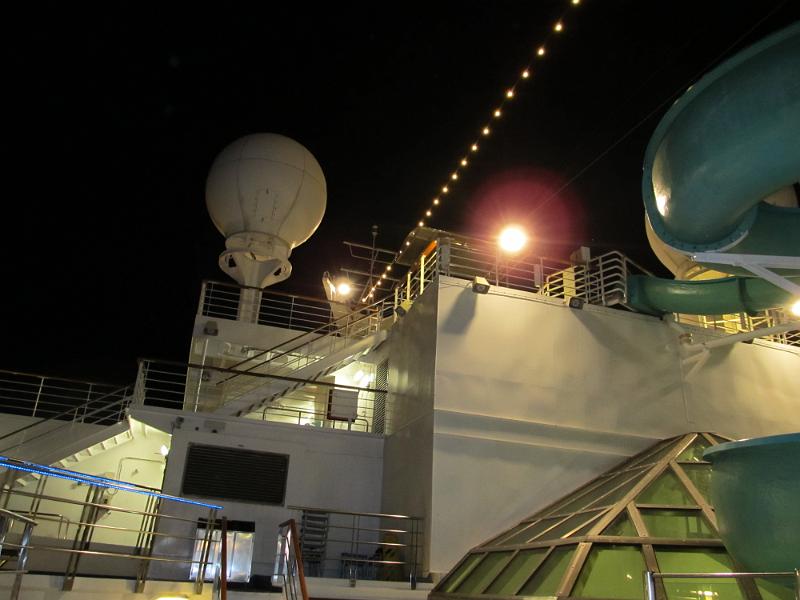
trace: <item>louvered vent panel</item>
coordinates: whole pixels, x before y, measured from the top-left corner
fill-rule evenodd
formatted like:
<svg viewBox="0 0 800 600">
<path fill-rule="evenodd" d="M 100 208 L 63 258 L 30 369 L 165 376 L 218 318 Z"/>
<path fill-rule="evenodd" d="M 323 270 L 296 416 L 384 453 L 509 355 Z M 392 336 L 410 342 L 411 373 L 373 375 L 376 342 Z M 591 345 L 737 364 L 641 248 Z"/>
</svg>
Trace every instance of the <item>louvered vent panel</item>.
<svg viewBox="0 0 800 600">
<path fill-rule="evenodd" d="M 188 449 L 182 489 L 184 495 L 233 500 L 266 504 L 284 504 L 289 456 L 285 455 L 231 448 L 191 444 Z"/>
</svg>

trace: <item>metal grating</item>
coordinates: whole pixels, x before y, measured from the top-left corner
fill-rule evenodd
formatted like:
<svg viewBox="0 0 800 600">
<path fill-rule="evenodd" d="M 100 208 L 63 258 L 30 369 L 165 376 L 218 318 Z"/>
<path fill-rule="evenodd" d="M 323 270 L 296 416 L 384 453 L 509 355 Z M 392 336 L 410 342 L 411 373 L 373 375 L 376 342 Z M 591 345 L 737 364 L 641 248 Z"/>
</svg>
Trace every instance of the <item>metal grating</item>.
<svg viewBox="0 0 800 600">
<path fill-rule="evenodd" d="M 214 446 L 190 444 L 187 453 L 182 489 L 184 495 L 281 505 L 284 503 L 289 459 L 288 455 Z"/>
<path fill-rule="evenodd" d="M 387 433 L 386 420 L 386 404 L 388 393 L 388 378 L 389 368 L 387 359 L 378 364 L 376 370 L 375 388 L 383 391 L 376 391 L 375 394 L 373 424 L 373 433 L 383 434 Z"/>
</svg>

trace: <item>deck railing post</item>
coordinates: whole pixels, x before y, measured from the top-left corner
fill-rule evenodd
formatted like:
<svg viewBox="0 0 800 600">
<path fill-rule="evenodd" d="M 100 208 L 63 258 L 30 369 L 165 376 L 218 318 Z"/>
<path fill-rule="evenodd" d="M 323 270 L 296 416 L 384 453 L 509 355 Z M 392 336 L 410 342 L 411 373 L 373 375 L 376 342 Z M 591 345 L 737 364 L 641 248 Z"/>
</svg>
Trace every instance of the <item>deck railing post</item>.
<svg viewBox="0 0 800 600">
<path fill-rule="evenodd" d="M 31 416 L 34 417 L 36 413 L 42 392 L 45 379 L 44 377 L 40 377 L 40 380 L 33 409 Z"/>
<path fill-rule="evenodd" d="M 653 572 L 648 570 L 644 572 L 644 579 L 646 594 L 646 600 L 656 600 L 655 583 Z"/>
<path fill-rule="evenodd" d="M 21 587 L 22 578 L 25 572 L 27 564 L 29 546 L 32 534 L 34 523 L 27 522 L 24 527 L 22 536 L 19 545 L 17 561 L 17 570 L 10 594 L 10 600 L 18 600 Z"/>
<path fill-rule="evenodd" d="M 208 519 L 206 526 L 206 530 L 201 547 L 200 562 L 195 583 L 195 594 L 201 595 L 206 571 L 209 560 L 211 543 L 213 539 L 213 532 L 216 525 L 216 509 L 210 509 Z"/>
</svg>

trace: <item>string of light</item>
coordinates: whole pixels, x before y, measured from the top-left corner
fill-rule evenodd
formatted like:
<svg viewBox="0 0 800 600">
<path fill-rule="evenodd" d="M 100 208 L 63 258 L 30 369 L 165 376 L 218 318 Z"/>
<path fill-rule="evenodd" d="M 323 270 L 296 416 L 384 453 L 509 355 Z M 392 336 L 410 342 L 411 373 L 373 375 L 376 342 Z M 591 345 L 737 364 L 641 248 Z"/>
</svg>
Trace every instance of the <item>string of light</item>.
<svg viewBox="0 0 800 600">
<path fill-rule="evenodd" d="M 432 218 L 434 213 L 441 205 L 443 201 L 451 192 L 453 187 L 473 161 L 479 151 L 483 140 L 489 137 L 492 133 L 492 124 L 503 116 L 507 105 L 515 98 L 518 89 L 533 77 L 535 63 L 544 59 L 547 54 L 547 43 L 551 36 L 563 33 L 565 29 L 566 10 L 552 25 L 547 35 L 541 44 L 535 46 L 532 56 L 524 66 L 510 86 L 506 87 L 500 100 L 491 112 L 488 120 L 479 128 L 479 132 L 435 194 L 429 207 L 418 221 L 417 226 L 422 227 Z M 388 278 L 393 266 L 402 255 L 410 242 L 406 241 L 405 246 L 399 249 L 391 264 L 387 264 L 383 272 L 368 292 L 363 295 L 362 302 L 366 302 L 373 297 L 383 281 Z M 574 8 L 581 4 L 581 0 L 569 0 L 569 4 Z"/>
</svg>

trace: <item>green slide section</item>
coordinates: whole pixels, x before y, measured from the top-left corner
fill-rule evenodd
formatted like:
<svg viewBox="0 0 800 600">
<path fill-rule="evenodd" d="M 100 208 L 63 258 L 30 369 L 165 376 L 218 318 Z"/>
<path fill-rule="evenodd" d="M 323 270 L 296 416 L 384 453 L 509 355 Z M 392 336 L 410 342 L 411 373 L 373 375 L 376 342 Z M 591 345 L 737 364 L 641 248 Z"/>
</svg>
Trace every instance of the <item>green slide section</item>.
<svg viewBox="0 0 800 600">
<path fill-rule="evenodd" d="M 711 499 L 716 512 L 720 534 L 728 550 L 746 570 L 757 572 L 791 572 L 800 565 L 800 461 L 800 432 L 726 443 L 708 448 L 703 457 L 712 463 Z M 790 577 L 786 587 L 793 587 Z"/>
<path fill-rule="evenodd" d="M 800 209 L 768 205 L 761 200 L 777 191 L 800 181 L 800 23 L 795 24 L 745 49 L 704 76 L 677 101 L 659 123 L 646 150 L 643 181 L 643 195 L 647 216 L 657 236 L 668 246 L 686 254 L 709 252 L 800 257 Z M 754 311 L 791 303 L 791 294 L 756 277 L 738 277 L 706 281 L 675 281 L 635 276 L 630 279 L 628 305 L 638 310 L 655 314 L 674 312 L 697 314 L 718 314 Z M 708 268 L 738 275 L 750 274 L 730 266 L 705 264 Z M 800 284 L 800 269 L 785 269 L 776 271 Z"/>
</svg>

